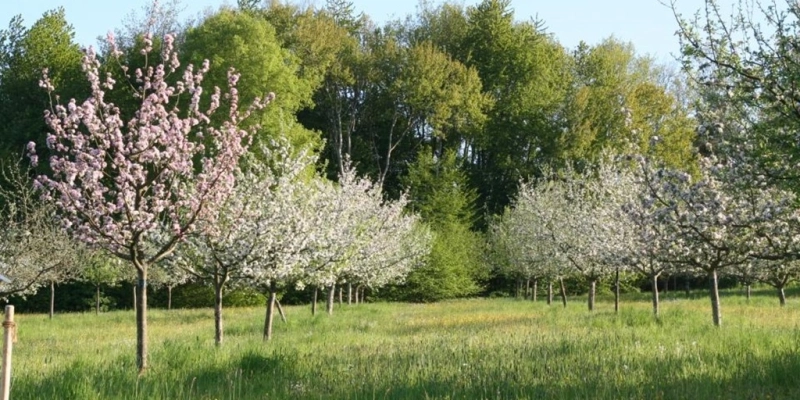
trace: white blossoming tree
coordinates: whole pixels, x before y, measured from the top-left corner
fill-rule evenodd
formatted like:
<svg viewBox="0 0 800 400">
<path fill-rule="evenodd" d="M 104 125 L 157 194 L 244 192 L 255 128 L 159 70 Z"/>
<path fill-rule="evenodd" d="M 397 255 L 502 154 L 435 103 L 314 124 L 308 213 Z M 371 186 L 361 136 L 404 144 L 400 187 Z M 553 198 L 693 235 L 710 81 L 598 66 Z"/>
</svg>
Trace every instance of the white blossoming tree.
<svg viewBox="0 0 800 400">
<path fill-rule="evenodd" d="M 394 201 L 384 200 L 381 187 L 366 177 L 358 177 L 354 168 L 346 164 L 337 184 L 327 186 L 318 208 L 324 222 L 317 228 L 316 240 L 313 244 L 312 258 L 304 273 L 304 282 L 314 286 L 327 288 L 327 313 L 332 314 L 336 284 L 346 283 L 351 286 L 377 288 L 393 282 L 398 283 L 427 256 L 430 250 L 431 233 L 427 227 L 422 226 L 417 216 L 405 214 L 407 199 L 405 195 Z"/>
<path fill-rule="evenodd" d="M 36 293 L 40 287 L 46 283 L 53 284 L 75 275 L 78 270 L 78 264 L 84 249 L 82 245 L 71 237 L 59 222 L 55 205 L 51 202 L 40 199 L 25 171 L 19 169 L 18 165 L 3 165 L 2 171 L 4 186 L 0 187 L 0 201 L 3 205 L 0 215 L 0 224 L 3 228 L 0 232 L 0 274 L 6 278 L 0 281 L 0 297 L 5 298 L 12 295 L 19 295 L 23 296 Z M 53 292 L 51 292 L 51 319 L 53 306 Z"/>
<path fill-rule="evenodd" d="M 289 185 L 302 185 L 303 175 L 313 166 L 315 159 L 305 150 L 293 156 L 289 143 L 284 141 L 276 141 L 271 149 L 264 147 L 260 153 L 270 164 L 266 165 L 249 156 L 247 165 L 237 178 L 235 189 L 218 210 L 212 221 L 198 220 L 199 232 L 191 236 L 178 248 L 176 266 L 197 279 L 208 283 L 214 288 L 215 344 L 223 343 L 222 299 L 224 290 L 229 286 L 244 285 L 254 265 L 258 265 L 269 256 L 269 249 L 262 251 L 265 243 L 274 243 L 275 239 L 266 236 L 277 232 L 272 231 L 277 220 L 285 220 L 278 213 L 287 212 L 279 208 L 281 204 L 275 201 L 275 191 L 286 191 Z M 290 250 L 273 248 L 272 252 Z"/>
</svg>

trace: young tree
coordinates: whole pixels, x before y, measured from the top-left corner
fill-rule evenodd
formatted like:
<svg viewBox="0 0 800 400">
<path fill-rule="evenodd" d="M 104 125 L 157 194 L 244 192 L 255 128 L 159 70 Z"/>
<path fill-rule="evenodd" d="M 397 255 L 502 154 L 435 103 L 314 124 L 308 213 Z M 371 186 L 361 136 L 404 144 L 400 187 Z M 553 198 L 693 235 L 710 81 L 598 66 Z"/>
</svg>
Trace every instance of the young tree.
<svg viewBox="0 0 800 400">
<path fill-rule="evenodd" d="M 4 226 L 0 234 L 0 274 L 6 278 L 0 282 L 0 297 L 5 298 L 11 295 L 23 295 L 34 294 L 45 282 L 53 284 L 74 273 L 83 247 L 60 225 L 56 211 L 56 205 L 52 202 L 40 199 L 39 193 L 35 191 L 27 170 L 20 169 L 18 164 L 3 165 L 2 170 L 3 185 L 0 189 L 0 225 Z M 51 319 L 53 306 L 53 297 L 51 291 Z"/>
<path fill-rule="evenodd" d="M 175 253 L 157 263 L 153 267 L 149 279 L 151 283 L 150 286 L 155 290 L 165 288 L 167 292 L 167 310 L 171 310 L 172 302 L 172 290 L 176 287 L 190 282 L 193 276 L 179 266 L 177 260 L 176 253 Z"/>
<path fill-rule="evenodd" d="M 365 177 L 358 177 L 354 168 L 346 167 L 337 185 L 332 185 L 327 193 L 331 196 L 322 202 L 319 209 L 325 216 L 324 223 L 319 232 L 310 269 L 306 273 L 308 281 L 315 285 L 329 288 L 328 295 L 328 313 L 332 314 L 333 290 L 338 283 L 355 284 L 359 287 L 377 288 L 389 283 L 401 283 L 412 269 L 420 265 L 430 251 L 431 234 L 427 227 L 420 224 L 419 217 L 413 214 L 405 214 L 408 200 L 405 195 L 394 201 L 384 200 L 383 193 L 378 184 Z"/>
<path fill-rule="evenodd" d="M 504 216 L 508 220 L 507 224 L 511 226 L 510 231 L 519 236 L 514 238 L 521 244 L 511 246 L 510 250 L 527 259 L 533 261 L 532 257 L 543 261 L 542 268 L 551 277 L 551 282 L 548 286 L 548 300 L 551 294 L 553 278 L 558 281 L 563 305 L 567 305 L 566 292 L 562 278 L 570 272 L 569 263 L 565 253 L 560 248 L 555 231 L 560 223 L 561 208 L 565 199 L 564 186 L 554 179 L 550 170 L 546 170 L 543 178 L 533 181 L 520 183 L 517 197 Z"/>
<path fill-rule="evenodd" d="M 563 254 L 570 269 L 583 277 L 589 285 L 588 301 L 587 306 L 590 311 L 594 311 L 597 281 L 609 274 L 614 258 L 607 250 L 612 243 L 621 238 L 614 236 L 614 227 L 617 222 L 613 218 L 617 204 L 605 195 L 602 185 L 602 179 L 595 176 L 592 168 L 588 167 L 580 173 L 570 168 L 565 169 L 560 180 L 555 183 L 555 207 L 550 211 L 556 215 L 555 222 L 548 227 L 557 251 Z"/>
<path fill-rule="evenodd" d="M 424 265 L 412 271 L 405 283 L 403 290 L 407 299 L 413 301 L 432 301 L 473 295 L 481 290 L 481 282 L 487 278 L 488 272 L 482 259 L 483 239 L 477 232 L 472 231 L 472 226 L 476 219 L 475 204 L 478 195 L 470 186 L 468 177 L 454 151 L 444 151 L 438 157 L 433 149 L 427 147 L 418 153 L 416 161 L 409 166 L 407 175 L 401 181 L 408 190 L 408 208 L 411 212 L 418 213 L 422 221 L 428 224 L 433 232 L 431 252 Z"/>
<path fill-rule="evenodd" d="M 630 224 L 630 240 L 627 247 L 622 254 L 623 260 L 635 270 L 649 279 L 652 289 L 652 302 L 654 315 L 658 318 L 660 307 L 658 285 L 658 279 L 665 272 L 671 269 L 673 265 L 666 261 L 674 234 L 674 227 L 668 224 L 662 215 L 666 211 L 665 204 L 658 202 L 649 189 L 657 173 L 647 159 L 640 157 L 634 173 L 635 182 L 631 190 L 634 197 L 621 206 Z"/>
<path fill-rule="evenodd" d="M 314 245 L 317 239 L 317 230 L 324 224 L 325 212 L 318 212 L 324 208 L 323 194 L 328 183 L 321 180 L 299 175 L 293 167 L 287 170 L 273 169 L 275 180 L 267 179 L 260 180 L 259 195 L 257 205 L 259 214 L 258 240 L 253 241 L 252 257 L 248 261 L 242 271 L 250 285 L 265 292 L 267 303 L 263 335 L 265 340 L 270 340 L 272 336 L 273 319 L 278 290 L 282 287 L 293 284 L 302 289 L 305 285 L 304 267 L 312 262 Z M 283 153 L 276 160 L 289 160 L 289 153 Z M 292 163 L 282 164 L 291 167 Z M 271 166 L 277 168 L 280 164 Z"/>
<path fill-rule="evenodd" d="M 49 160 L 52 176 L 38 176 L 37 183 L 59 207 L 66 225 L 83 241 L 131 263 L 137 274 L 137 364 L 141 374 L 147 369 L 147 283 L 149 267 L 168 256 L 186 235 L 196 230 L 198 219 L 212 219 L 215 211 L 233 188 L 240 157 L 246 152 L 252 132 L 239 128 L 239 124 L 252 110 L 264 106 L 258 98 L 245 112 L 240 111 L 236 85 L 240 77 L 233 71 L 229 71 L 229 88 L 226 94 L 215 88 L 207 111 L 200 108 L 203 78 L 210 68 L 207 61 L 198 69 L 189 64 L 178 77 L 172 77 L 180 66 L 171 35 L 163 38 L 161 64 L 151 65 L 152 38 L 145 34 L 142 52 L 148 62 L 146 67 L 130 70 L 122 66 L 125 76 L 100 75 L 100 63 L 90 47 L 83 58 L 83 68 L 92 91 L 90 97 L 82 102 L 72 99 L 65 105 L 57 104 L 44 114 L 51 131 L 46 143 L 53 155 Z M 116 78 L 130 84 L 140 107 L 129 120 L 123 120 L 117 107 L 105 101 L 106 93 L 116 90 Z M 211 125 L 212 118 L 223 100 L 229 109 L 223 122 Z M 167 226 L 166 238 L 161 245 L 148 247 L 151 235 L 162 234 L 162 226 Z M 55 89 L 45 73 L 41 85 L 52 95 Z M 35 144 L 31 142 L 28 147 L 32 163 L 36 164 Z M 110 55 L 120 56 L 109 34 Z"/>
<path fill-rule="evenodd" d="M 79 280 L 89 283 L 95 287 L 95 311 L 98 315 L 101 307 L 101 290 L 103 286 L 112 287 L 116 285 L 119 281 L 123 280 L 123 266 L 120 259 L 108 254 L 102 250 L 88 250 L 79 273 Z"/>
<path fill-rule="evenodd" d="M 749 261 L 754 231 L 749 209 L 731 186 L 724 183 L 720 178 L 726 171 L 724 167 L 714 163 L 715 159 L 705 159 L 701 178 L 693 183 L 689 174 L 663 169 L 658 170 L 646 184 L 649 197 L 662 210 L 657 213 L 662 223 L 670 227 L 670 233 L 662 238 L 667 247 L 667 254 L 660 260 L 681 266 L 687 266 L 705 273 L 709 280 L 713 322 L 717 326 L 721 326 L 721 313 L 718 288 L 718 277 L 720 272 Z"/>
<path fill-rule="evenodd" d="M 191 236 L 179 247 L 178 266 L 192 276 L 211 285 L 214 289 L 215 343 L 219 346 L 223 341 L 223 328 L 222 307 L 223 291 L 228 287 L 242 284 L 247 275 L 245 270 L 268 256 L 261 252 L 263 244 L 275 239 L 267 236 L 271 232 L 268 227 L 277 213 L 285 212 L 271 203 L 272 193 L 278 185 L 290 185 L 300 181 L 304 173 L 313 165 L 315 158 L 306 151 L 292 157 L 289 142 L 279 140 L 273 149 L 265 149 L 260 152 L 270 161 L 270 166 L 261 164 L 253 157 L 248 158 L 246 169 L 237 178 L 235 189 L 218 210 L 212 221 L 198 220 L 199 233 Z"/>
<path fill-rule="evenodd" d="M 551 244 L 541 221 L 534 220 L 537 215 L 530 213 L 525 213 L 524 206 L 512 202 L 512 206 L 507 208 L 504 214 L 491 222 L 488 235 L 490 251 L 487 255 L 495 266 L 496 273 L 519 281 L 523 279 L 526 283 L 526 293 L 529 283 L 533 281 L 533 292 L 531 297 L 536 301 L 539 280 L 547 279 L 548 283 L 548 300 L 552 299 L 552 280 L 556 278 L 556 272 L 554 268 L 554 255 L 550 248 Z"/>
</svg>

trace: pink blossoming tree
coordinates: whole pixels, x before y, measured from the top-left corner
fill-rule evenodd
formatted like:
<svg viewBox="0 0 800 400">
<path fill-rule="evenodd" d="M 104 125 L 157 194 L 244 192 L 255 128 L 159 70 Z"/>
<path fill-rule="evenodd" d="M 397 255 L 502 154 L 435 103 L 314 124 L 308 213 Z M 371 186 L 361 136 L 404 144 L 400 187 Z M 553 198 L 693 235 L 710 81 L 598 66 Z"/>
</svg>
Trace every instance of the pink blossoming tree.
<svg viewBox="0 0 800 400">
<path fill-rule="evenodd" d="M 83 69 L 91 89 L 90 97 L 81 102 L 72 99 L 65 105 L 57 104 L 44 114 L 51 131 L 47 139 L 47 146 L 53 154 L 48 161 L 53 175 L 37 177 L 37 183 L 60 209 L 65 225 L 86 243 L 106 249 L 112 254 L 130 263 L 137 273 L 137 362 L 140 374 L 147 368 L 147 291 L 148 267 L 168 256 L 186 235 L 195 231 L 199 220 L 212 221 L 217 208 L 233 189 L 241 155 L 247 151 L 252 133 L 238 126 L 253 110 L 262 107 L 274 97 L 272 93 L 263 101 L 257 100 L 245 111 L 240 111 L 236 86 L 239 76 L 231 69 L 226 94 L 216 87 L 211 95 L 208 109 L 201 109 L 202 81 L 210 66 L 207 59 L 199 69 L 190 64 L 178 75 L 180 64 L 170 35 L 163 37 L 161 64 L 152 65 L 153 42 L 150 35 L 144 35 L 142 52 L 146 66 L 133 70 L 121 64 L 124 76 L 118 77 L 100 73 L 100 63 L 91 47 L 84 54 Z M 116 90 L 116 78 L 128 85 L 139 106 L 130 119 L 124 121 L 119 106 L 106 101 L 106 94 Z M 113 35 L 108 36 L 110 56 L 120 60 L 121 53 L 115 45 Z M 223 104 L 228 112 L 222 122 L 212 123 L 212 116 Z M 54 89 L 45 72 L 40 85 L 53 95 Z M 38 162 L 33 142 L 28 147 L 32 163 Z"/>
</svg>

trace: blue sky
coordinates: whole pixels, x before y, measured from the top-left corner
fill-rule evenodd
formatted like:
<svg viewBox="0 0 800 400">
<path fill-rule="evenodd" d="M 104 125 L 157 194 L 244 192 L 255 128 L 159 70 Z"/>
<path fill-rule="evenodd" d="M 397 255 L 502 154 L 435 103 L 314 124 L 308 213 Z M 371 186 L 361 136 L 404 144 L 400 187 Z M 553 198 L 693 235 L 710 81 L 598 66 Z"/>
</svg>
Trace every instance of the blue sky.
<svg viewBox="0 0 800 400">
<path fill-rule="evenodd" d="M 612 35 L 621 40 L 632 42 L 640 54 L 648 54 L 662 61 L 668 61 L 678 50 L 677 40 L 674 34 L 677 28 L 672 12 L 658 0 L 511 0 L 517 20 L 528 20 L 536 15 L 564 46 L 572 48 L 582 40 L 590 44 L 596 43 Z M 121 25 L 122 20 L 133 11 L 141 12 L 143 6 L 153 0 L 0 0 L 0 26 L 7 27 L 8 22 L 14 15 L 22 14 L 27 26 L 40 17 L 45 11 L 61 6 L 65 8 L 68 19 L 75 28 L 77 42 L 83 45 L 96 44 L 96 38 Z M 355 7 L 379 23 L 416 12 L 419 0 L 354 0 Z M 224 4 L 235 4 L 235 0 L 182 0 L 182 4 L 186 6 L 185 16 L 197 15 L 208 9 L 215 9 Z M 703 5 L 703 0 L 675 0 L 679 11 L 686 15 L 691 15 Z M 721 4 L 729 9 L 735 0 L 720 0 Z M 459 0 L 467 5 L 477 4 L 480 0 Z M 311 1 L 305 0 L 299 4 L 315 4 Z M 323 4 L 325 0 L 316 0 L 316 4 Z M 441 1 L 431 0 L 435 5 Z"/>
</svg>

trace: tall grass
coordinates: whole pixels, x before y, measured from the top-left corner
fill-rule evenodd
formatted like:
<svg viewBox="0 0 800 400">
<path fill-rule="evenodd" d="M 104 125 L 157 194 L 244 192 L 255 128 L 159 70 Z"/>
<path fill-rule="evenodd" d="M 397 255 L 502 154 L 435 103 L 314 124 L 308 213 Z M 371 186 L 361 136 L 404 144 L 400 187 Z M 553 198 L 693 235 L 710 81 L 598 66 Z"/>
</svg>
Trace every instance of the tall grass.
<svg viewBox="0 0 800 400">
<path fill-rule="evenodd" d="M 288 324 L 276 323 L 274 341 L 262 342 L 263 308 L 226 310 L 226 342 L 220 347 L 214 346 L 212 310 L 154 310 L 150 312 L 151 367 L 142 378 L 136 374 L 134 315 L 130 312 L 58 315 L 51 321 L 43 315 L 18 315 L 19 340 L 15 347 L 12 389 L 13 399 L 413 399 L 670 398 L 681 399 L 800 398 L 800 386 L 794 383 L 800 375 L 800 315 L 794 298 L 782 309 L 768 292 L 747 302 L 735 292 L 723 298 L 723 327 L 713 328 L 707 298 L 686 299 L 676 294 L 666 294 L 661 319 L 654 319 L 646 295 L 630 299 L 617 315 L 606 298 L 590 313 L 583 302 L 573 301 L 566 307 L 510 299 L 468 300 L 428 304 L 366 304 L 338 307 L 333 318 L 323 314 L 312 317 L 305 307 L 287 307 Z"/>
</svg>

